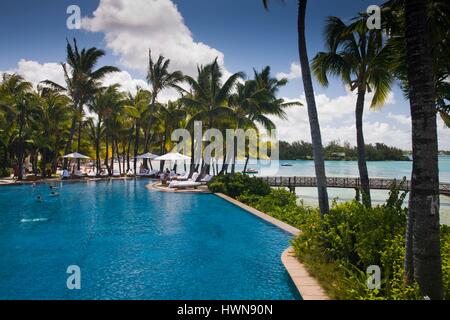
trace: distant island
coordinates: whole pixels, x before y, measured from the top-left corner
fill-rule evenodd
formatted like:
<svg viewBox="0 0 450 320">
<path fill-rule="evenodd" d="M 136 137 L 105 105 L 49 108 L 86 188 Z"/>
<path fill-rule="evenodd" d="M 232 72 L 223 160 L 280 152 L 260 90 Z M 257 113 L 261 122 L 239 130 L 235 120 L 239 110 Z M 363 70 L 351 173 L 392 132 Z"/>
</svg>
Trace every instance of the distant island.
<svg viewBox="0 0 450 320">
<path fill-rule="evenodd" d="M 366 145 L 366 157 L 367 161 L 410 161 L 409 152 L 393 147 L 388 146 L 382 143 L 378 143 L 374 144 L 370 144 Z M 280 159 L 287 160 L 308 160 L 313 159 L 312 143 L 303 141 L 298 141 L 291 143 L 284 141 L 279 142 Z M 352 161 L 358 159 L 357 148 L 352 146 L 347 142 L 342 144 L 337 141 L 331 141 L 324 149 L 325 160 L 333 160 Z"/>
</svg>

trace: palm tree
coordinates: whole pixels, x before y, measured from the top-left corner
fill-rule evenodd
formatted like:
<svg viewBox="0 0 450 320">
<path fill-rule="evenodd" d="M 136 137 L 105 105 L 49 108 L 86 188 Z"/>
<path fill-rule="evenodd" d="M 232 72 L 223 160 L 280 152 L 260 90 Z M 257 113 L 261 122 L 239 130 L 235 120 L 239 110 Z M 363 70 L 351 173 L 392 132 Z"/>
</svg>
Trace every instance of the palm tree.
<svg viewBox="0 0 450 320">
<path fill-rule="evenodd" d="M 313 152 L 318 192 L 318 196 L 320 212 L 322 217 L 329 212 L 329 207 L 326 176 L 322 142 L 320 126 L 317 111 L 313 86 L 311 76 L 306 42 L 305 21 L 307 4 L 307 0 L 298 0 L 298 25 L 297 23 L 298 36 L 299 54 L 302 72 L 302 76 L 305 94 L 306 98 L 311 135 L 313 148 Z M 268 9 L 269 0 L 263 0 L 264 7 Z"/>
<path fill-rule="evenodd" d="M 16 153 L 19 170 L 18 179 L 23 180 L 23 165 L 25 154 L 25 147 L 26 141 L 25 132 L 28 126 L 30 125 L 37 108 L 38 102 L 31 83 L 24 80 L 22 76 L 15 74 L 11 75 L 7 74 L 3 74 L 1 89 L 2 93 L 2 99 L 0 102 L 0 108 L 10 115 L 14 121 L 16 128 L 15 133 L 17 149 Z"/>
<path fill-rule="evenodd" d="M 270 76 L 270 67 L 267 66 L 259 73 L 254 69 L 254 80 L 249 80 L 244 83 L 238 83 L 236 86 L 236 93 L 231 96 L 229 100 L 229 105 L 234 111 L 234 117 L 236 124 L 236 129 L 254 129 L 258 131 L 258 125 L 269 131 L 275 128 L 275 124 L 268 116 L 278 117 L 283 119 L 287 118 L 284 109 L 288 107 L 302 105 L 299 103 L 287 103 L 282 99 L 276 97 L 279 88 L 287 84 L 287 79 L 283 79 L 279 80 Z M 234 157 L 231 172 L 235 174 L 235 168 L 237 151 L 235 149 L 233 153 Z M 246 171 L 250 155 L 250 153 L 247 153 L 244 173 Z"/>
<path fill-rule="evenodd" d="M 104 66 L 98 69 L 94 70 L 100 58 L 105 55 L 105 51 L 95 48 L 83 49 L 79 51 L 76 40 L 74 38 L 73 45 L 67 41 L 67 62 L 62 64 L 64 74 L 66 83 L 66 87 L 48 80 L 42 82 L 44 84 L 61 91 L 65 92 L 71 97 L 77 116 L 73 118 L 69 137 L 66 146 L 65 153 L 71 152 L 74 134 L 78 123 L 78 129 L 77 152 L 80 152 L 81 140 L 81 132 L 83 113 L 83 109 L 86 103 L 93 97 L 100 86 L 100 82 L 107 74 L 120 71 L 118 68 L 111 66 Z M 64 168 L 67 166 L 67 161 L 65 160 Z"/>
<path fill-rule="evenodd" d="M 150 107 L 152 99 L 152 95 L 150 91 L 139 88 L 134 96 L 132 94 L 128 94 L 128 98 L 126 102 L 125 109 L 129 116 L 134 119 L 134 140 L 134 171 L 135 173 L 137 168 L 137 164 L 136 157 L 138 156 L 140 140 L 141 130 L 144 122 L 148 122 L 150 116 Z"/>
<path fill-rule="evenodd" d="M 59 155 L 59 151 L 62 149 L 66 134 L 68 134 L 70 127 L 71 110 L 70 105 L 70 99 L 66 96 L 59 93 L 53 90 L 48 90 L 44 88 L 39 88 L 39 103 L 36 114 L 32 122 L 35 129 L 33 133 L 32 139 L 36 145 L 37 149 L 41 155 L 41 172 L 44 179 L 47 175 L 47 164 L 51 164 L 51 170 L 53 174 L 56 170 L 56 165 Z"/>
<path fill-rule="evenodd" d="M 436 84 L 436 108 L 445 124 L 450 128 L 450 96 L 450 84 L 448 81 L 450 74 L 450 47 L 448 44 L 450 41 L 450 6 L 446 0 L 429 0 L 427 7 L 427 15 L 428 27 L 430 31 L 430 37 L 433 60 L 433 71 Z M 408 99 L 409 91 L 406 62 L 406 44 L 404 31 L 405 25 L 404 4 L 404 0 L 388 0 L 383 5 L 383 24 L 389 36 L 388 43 L 393 48 L 394 58 L 393 70 L 401 85 L 404 94 Z"/>
<path fill-rule="evenodd" d="M 408 230 L 407 240 L 412 242 L 412 261 L 406 261 L 406 273 L 410 278 L 412 274 L 419 284 L 422 294 L 433 299 L 443 299 L 442 274 L 440 247 L 439 194 L 438 153 L 438 146 L 436 116 L 436 103 L 435 81 L 433 73 L 433 63 L 429 29 L 427 23 L 427 0 L 407 0 L 405 6 L 406 60 L 412 123 L 413 165 L 408 222 L 413 228 Z"/>
<path fill-rule="evenodd" d="M 114 168 L 114 158 L 116 153 L 118 160 L 120 156 L 119 151 L 118 140 L 120 136 L 122 125 L 123 116 L 125 112 L 124 106 L 126 105 L 126 98 L 123 93 L 119 92 L 119 84 L 108 86 L 105 90 L 105 105 L 104 114 L 105 130 L 106 152 L 106 157 L 105 162 L 107 165 L 110 176 L 113 172 Z M 110 163 L 108 166 L 109 142 L 111 145 L 111 156 Z M 121 171 L 120 160 L 119 162 L 119 171 Z"/>
<path fill-rule="evenodd" d="M 156 63 L 152 60 L 151 50 L 149 50 L 149 67 L 147 75 L 147 80 L 151 88 L 151 96 L 150 113 L 148 129 L 151 130 L 152 115 L 155 110 L 155 106 L 159 93 L 165 89 L 172 88 L 179 90 L 179 84 L 184 81 L 184 77 L 181 71 L 169 72 L 170 60 L 160 55 Z M 148 152 L 148 146 L 150 138 L 150 132 L 146 132 L 146 137 L 144 147 L 144 152 Z M 146 166 L 146 161 L 144 161 L 144 162 Z"/>
<path fill-rule="evenodd" d="M 157 104 L 157 109 L 155 115 L 157 125 L 160 136 L 160 153 L 163 154 L 173 149 L 173 145 L 171 139 L 171 133 L 176 129 L 181 128 L 185 126 L 186 112 L 180 100 L 176 101 L 170 101 L 166 104 Z M 162 161 L 162 167 L 164 167 L 164 161 Z"/>
<path fill-rule="evenodd" d="M 233 115 L 233 110 L 228 107 L 228 101 L 232 91 L 239 80 L 244 78 L 245 76 L 241 71 L 231 75 L 223 84 L 222 81 L 223 74 L 216 58 L 212 63 L 205 66 L 198 67 L 198 74 L 196 79 L 189 76 L 185 76 L 185 81 L 191 86 L 191 91 L 182 91 L 186 94 L 181 100 L 192 113 L 187 126 L 192 129 L 195 121 L 202 121 L 205 128 L 210 130 L 214 125 L 219 123 L 223 116 L 227 117 Z M 209 159 L 205 159 L 202 164 L 202 175 L 210 172 L 210 164 Z M 191 175 L 195 170 L 196 164 L 192 160 L 191 165 Z M 192 132 L 192 150 L 195 145 Z M 194 150 L 192 153 L 194 159 Z"/>
<path fill-rule="evenodd" d="M 327 52 L 319 52 L 312 61 L 312 69 L 318 80 L 323 86 L 328 86 L 328 74 L 339 76 L 345 84 L 353 91 L 357 90 L 357 98 L 355 114 L 356 118 L 357 145 L 358 151 L 358 164 L 364 205 L 371 207 L 370 187 L 366 160 L 365 143 L 363 129 L 363 115 L 366 93 L 374 91 L 371 108 L 378 108 L 384 104 L 389 94 L 394 78 L 391 69 L 390 49 L 385 44 L 381 30 L 369 30 L 366 25 L 366 19 L 360 19 L 347 26 L 342 20 L 336 17 L 328 17 L 325 32 Z"/>
</svg>

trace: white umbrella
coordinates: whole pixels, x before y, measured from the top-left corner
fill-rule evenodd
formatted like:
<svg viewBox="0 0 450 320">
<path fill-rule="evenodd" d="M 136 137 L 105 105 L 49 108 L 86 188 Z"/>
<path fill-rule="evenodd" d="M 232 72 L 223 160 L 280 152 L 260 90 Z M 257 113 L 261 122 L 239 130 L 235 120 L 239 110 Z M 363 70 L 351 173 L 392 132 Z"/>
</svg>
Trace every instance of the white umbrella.
<svg viewBox="0 0 450 320">
<path fill-rule="evenodd" d="M 158 157 L 153 160 L 158 161 L 180 161 L 189 160 L 192 158 L 178 153 L 169 153 L 162 156 Z"/>
<path fill-rule="evenodd" d="M 192 158 L 178 153 L 169 153 L 162 156 L 158 157 L 153 160 L 158 161 L 168 161 L 175 162 L 175 166 L 174 169 L 176 173 L 176 162 L 179 161 L 184 161 L 189 160 Z"/>
<path fill-rule="evenodd" d="M 76 153 L 72 153 L 64 156 L 63 158 L 70 159 L 90 159 L 90 157 L 74 152 Z"/>
<path fill-rule="evenodd" d="M 135 158 L 136 159 L 152 159 L 152 160 L 158 157 L 157 155 L 150 153 L 146 153 L 141 155 L 140 155 Z"/>
</svg>

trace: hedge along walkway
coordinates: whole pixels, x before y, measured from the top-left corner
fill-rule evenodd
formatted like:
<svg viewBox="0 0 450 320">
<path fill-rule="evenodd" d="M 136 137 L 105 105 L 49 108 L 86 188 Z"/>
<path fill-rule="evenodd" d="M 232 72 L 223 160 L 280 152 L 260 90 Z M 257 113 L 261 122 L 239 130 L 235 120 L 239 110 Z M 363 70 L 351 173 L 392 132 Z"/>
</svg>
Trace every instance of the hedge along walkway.
<svg viewBox="0 0 450 320">
<path fill-rule="evenodd" d="M 295 250 L 291 247 L 283 252 L 281 259 L 291 278 L 298 290 L 304 300 L 329 300 L 329 298 L 322 287 L 319 284 L 309 273 L 306 268 L 296 257 Z M 218 192 L 216 195 L 225 200 L 258 217 L 266 221 L 295 236 L 299 235 L 301 231 L 273 217 L 244 204 L 237 200 Z"/>
</svg>

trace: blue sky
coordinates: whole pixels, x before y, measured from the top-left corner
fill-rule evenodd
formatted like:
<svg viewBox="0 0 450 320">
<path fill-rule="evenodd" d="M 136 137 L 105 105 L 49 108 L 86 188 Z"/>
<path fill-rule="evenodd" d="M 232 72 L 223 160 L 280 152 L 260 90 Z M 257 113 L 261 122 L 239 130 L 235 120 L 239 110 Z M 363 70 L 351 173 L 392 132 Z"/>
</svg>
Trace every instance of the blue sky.
<svg viewBox="0 0 450 320">
<path fill-rule="evenodd" d="M 125 88 L 133 88 L 136 84 L 144 85 L 148 46 L 157 54 L 161 53 L 171 59 L 173 66 L 187 73 L 194 73 L 196 64 L 207 63 L 217 55 L 227 73 L 243 71 L 250 75 L 253 68 L 260 69 L 267 65 L 271 65 L 273 74 L 290 75 L 291 81 L 279 94 L 286 99 L 302 99 L 303 90 L 298 68 L 290 66 L 298 62 L 296 23 L 297 15 L 296 0 L 289 0 L 283 5 L 273 0 L 269 12 L 264 10 L 260 0 L 135 0 L 131 1 L 121 0 L 45 0 L 37 2 L 32 0 L 2 1 L 0 21 L 0 70 L 21 73 L 37 83 L 43 77 L 61 80 L 60 68 L 57 64 L 65 59 L 65 39 L 76 37 L 80 47 L 96 46 L 106 50 L 107 55 L 100 63 L 118 65 L 124 72 L 107 81 L 123 82 Z M 324 141 L 337 139 L 354 143 L 353 93 L 347 92 L 339 80 L 334 79 L 328 88 L 322 88 L 316 83 L 315 87 L 324 134 Z M 384 142 L 406 148 L 410 147 L 409 105 L 396 85 L 389 103 L 379 112 L 365 112 L 366 135 L 368 142 Z M 351 18 L 360 11 L 365 11 L 369 5 L 382 3 L 376 0 L 309 0 L 307 23 L 307 36 L 310 59 L 323 48 L 323 27 L 326 16 L 335 15 L 345 20 Z M 302 139 L 310 141 L 306 113 L 304 109 L 289 111 L 290 121 L 278 121 L 280 138 L 290 140 Z M 73 4 L 79 5 L 84 18 L 82 30 L 71 31 L 66 28 L 67 7 Z M 440 129 L 441 148 L 450 149 L 450 142 L 444 131 Z M 173 97 L 173 93 L 167 92 L 167 99 Z"/>
</svg>

